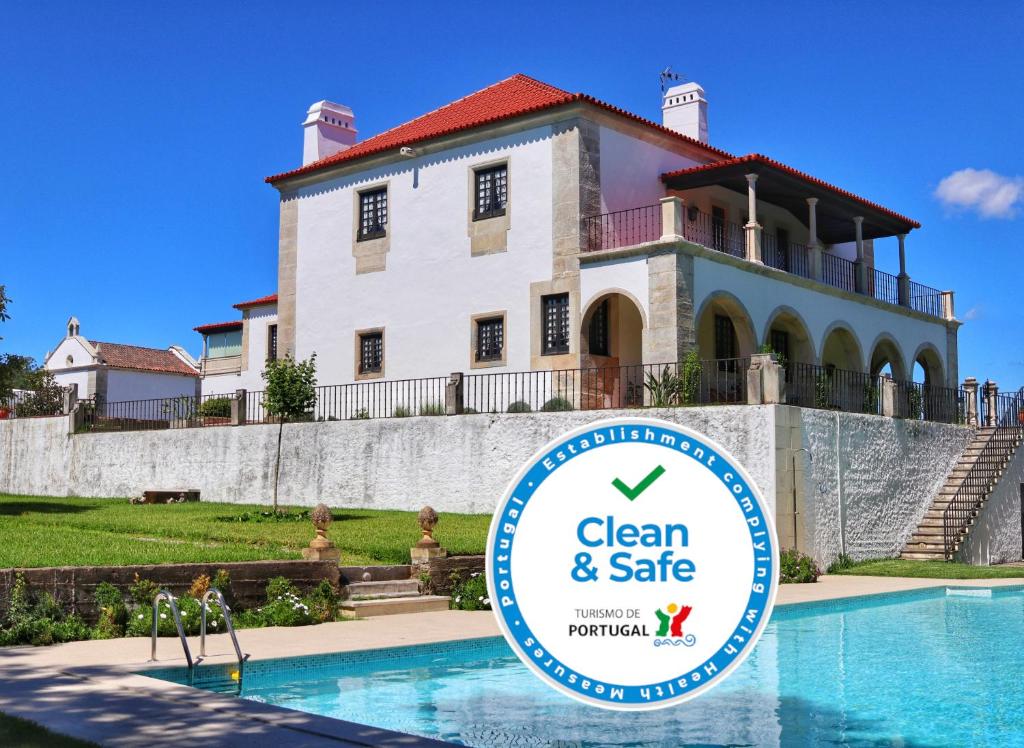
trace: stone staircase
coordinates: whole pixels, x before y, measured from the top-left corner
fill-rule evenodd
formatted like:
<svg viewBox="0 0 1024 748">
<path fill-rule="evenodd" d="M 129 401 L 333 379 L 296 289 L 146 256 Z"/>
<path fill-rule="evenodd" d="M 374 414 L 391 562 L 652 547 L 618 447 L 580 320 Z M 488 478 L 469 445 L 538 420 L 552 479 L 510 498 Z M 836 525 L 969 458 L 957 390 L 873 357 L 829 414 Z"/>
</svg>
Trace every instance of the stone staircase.
<svg viewBox="0 0 1024 748">
<path fill-rule="evenodd" d="M 953 552 L 958 551 L 963 541 L 983 509 L 988 497 L 997 484 L 1021 442 L 1021 429 L 1004 429 L 985 427 L 979 429 L 953 469 L 901 553 L 900 558 L 916 560 L 946 560 L 946 552 L 944 532 L 944 513 L 970 474 L 974 473 L 968 490 L 975 491 L 975 496 L 965 496 L 972 504 L 967 507 L 967 513 L 958 530 Z"/>
<path fill-rule="evenodd" d="M 394 614 L 449 610 L 449 596 L 421 594 L 419 580 L 410 578 L 411 570 L 407 567 L 372 567 L 359 571 L 343 569 L 343 576 L 350 580 L 347 584 L 348 598 L 340 605 L 345 613 L 363 618 Z"/>
</svg>

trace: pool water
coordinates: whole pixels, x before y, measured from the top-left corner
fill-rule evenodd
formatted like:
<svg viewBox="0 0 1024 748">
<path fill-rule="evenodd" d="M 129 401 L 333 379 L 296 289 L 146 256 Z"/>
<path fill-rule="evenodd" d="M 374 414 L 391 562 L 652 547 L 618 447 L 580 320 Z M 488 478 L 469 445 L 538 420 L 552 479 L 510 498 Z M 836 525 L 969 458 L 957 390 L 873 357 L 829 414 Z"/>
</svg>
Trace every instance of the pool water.
<svg viewBox="0 0 1024 748">
<path fill-rule="evenodd" d="M 611 712 L 579 704 L 545 686 L 521 664 L 501 638 L 354 653 L 253 662 L 245 668 L 241 698 L 472 746 L 522 746 L 835 745 L 920 747 L 1024 744 L 1024 588 L 995 589 L 987 597 L 942 589 L 777 608 L 753 654 L 728 680 L 698 699 L 669 709 L 640 713 Z M 156 676 L 181 681 L 183 672 L 167 670 Z M 215 678 L 216 667 L 199 668 L 199 678 Z"/>
</svg>

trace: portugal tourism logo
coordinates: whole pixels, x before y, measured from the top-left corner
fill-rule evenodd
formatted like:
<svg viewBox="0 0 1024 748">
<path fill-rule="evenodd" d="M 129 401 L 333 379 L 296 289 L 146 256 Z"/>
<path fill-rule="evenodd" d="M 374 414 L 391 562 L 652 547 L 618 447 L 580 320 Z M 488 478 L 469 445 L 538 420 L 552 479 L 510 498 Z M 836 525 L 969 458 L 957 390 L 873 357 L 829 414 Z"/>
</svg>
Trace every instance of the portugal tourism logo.
<svg viewBox="0 0 1024 748">
<path fill-rule="evenodd" d="M 729 453 L 702 434 L 668 422 L 642 418 L 621 418 L 595 422 L 556 439 L 532 457 L 509 486 L 493 517 L 487 548 L 487 579 L 492 605 L 504 635 L 520 659 L 547 684 L 579 700 L 611 709 L 638 710 L 666 707 L 692 698 L 719 683 L 750 654 L 770 616 L 777 588 L 778 549 L 773 522 L 755 483 Z"/>
</svg>

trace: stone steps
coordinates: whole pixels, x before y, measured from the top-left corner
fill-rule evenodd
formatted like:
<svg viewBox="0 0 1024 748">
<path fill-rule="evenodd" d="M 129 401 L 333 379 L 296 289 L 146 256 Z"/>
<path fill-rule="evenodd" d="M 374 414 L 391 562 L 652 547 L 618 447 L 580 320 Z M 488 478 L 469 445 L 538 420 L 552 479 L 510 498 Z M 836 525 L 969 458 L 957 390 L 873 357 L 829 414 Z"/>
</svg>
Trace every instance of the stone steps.
<svg viewBox="0 0 1024 748">
<path fill-rule="evenodd" d="M 450 597 L 446 596 L 426 595 L 415 595 L 381 599 L 349 600 L 342 603 L 341 608 L 346 613 L 363 618 L 408 613 L 415 613 L 448 610 Z"/>
<path fill-rule="evenodd" d="M 405 579 L 403 580 L 387 580 L 352 583 L 347 586 L 349 598 L 354 600 L 405 597 L 414 597 L 420 594 L 419 582 L 414 579 Z"/>
</svg>

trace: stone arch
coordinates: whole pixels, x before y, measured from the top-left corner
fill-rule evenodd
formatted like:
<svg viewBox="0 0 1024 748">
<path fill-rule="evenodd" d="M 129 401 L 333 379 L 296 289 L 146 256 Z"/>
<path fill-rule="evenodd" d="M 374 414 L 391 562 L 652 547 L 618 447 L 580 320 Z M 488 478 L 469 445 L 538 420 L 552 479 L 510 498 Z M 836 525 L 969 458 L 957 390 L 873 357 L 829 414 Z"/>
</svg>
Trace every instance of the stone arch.
<svg viewBox="0 0 1024 748">
<path fill-rule="evenodd" d="M 581 316 L 579 335 L 581 370 L 579 387 L 581 409 L 642 406 L 644 394 L 643 337 L 648 325 L 643 307 L 633 295 L 623 289 L 612 288 L 603 290 L 588 301 Z"/>
<path fill-rule="evenodd" d="M 788 350 L 776 351 L 784 356 L 787 362 L 815 364 L 817 359 L 813 338 L 803 317 L 792 307 L 782 305 L 772 311 L 765 326 L 761 338 L 762 344 L 770 347 L 774 350 L 777 346 L 773 344 L 773 333 L 782 332 L 786 334 L 788 345 Z"/>
<path fill-rule="evenodd" d="M 888 363 L 893 379 L 897 381 L 910 380 L 906 366 L 906 358 L 902 348 L 899 343 L 891 334 L 884 332 L 877 336 L 870 347 L 869 372 L 872 376 L 879 376 Z"/>
<path fill-rule="evenodd" d="M 701 358 L 706 360 L 736 357 L 746 357 L 756 352 L 758 347 L 758 339 L 750 313 L 736 296 L 726 291 L 716 291 L 706 298 L 695 316 L 696 324 L 696 339 Z M 733 351 L 719 351 L 716 343 L 716 318 L 727 317 L 732 327 Z"/>
<path fill-rule="evenodd" d="M 844 321 L 836 321 L 828 326 L 823 335 L 819 350 L 819 361 L 822 366 L 832 366 L 838 369 L 843 369 L 860 372 L 865 370 L 863 352 L 859 339 L 849 324 Z"/>
<path fill-rule="evenodd" d="M 935 345 L 928 341 L 919 345 L 915 352 L 912 364 L 911 376 L 916 382 L 919 378 L 923 384 L 930 386 L 945 387 L 946 383 L 942 356 Z"/>
</svg>

